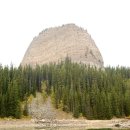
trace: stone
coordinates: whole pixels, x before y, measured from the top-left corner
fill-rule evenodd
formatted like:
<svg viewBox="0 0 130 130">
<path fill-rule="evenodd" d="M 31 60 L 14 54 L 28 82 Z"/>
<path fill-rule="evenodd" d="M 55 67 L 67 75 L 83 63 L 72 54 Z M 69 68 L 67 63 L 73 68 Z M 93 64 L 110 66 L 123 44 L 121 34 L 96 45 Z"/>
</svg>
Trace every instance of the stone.
<svg viewBox="0 0 130 130">
<path fill-rule="evenodd" d="M 103 59 L 99 50 L 96 45 L 94 41 L 88 33 L 87 31 L 82 28 L 77 26 L 74 24 L 68 24 L 58 27 L 49 28 L 42 31 L 38 36 L 33 39 L 25 54 L 21 63 L 22 66 L 29 65 L 30 65 L 34 67 L 37 65 L 47 64 L 52 63 L 57 63 L 64 60 L 66 57 L 70 57 L 72 62 L 81 63 L 92 66 L 101 67 L 103 67 Z"/>
</svg>

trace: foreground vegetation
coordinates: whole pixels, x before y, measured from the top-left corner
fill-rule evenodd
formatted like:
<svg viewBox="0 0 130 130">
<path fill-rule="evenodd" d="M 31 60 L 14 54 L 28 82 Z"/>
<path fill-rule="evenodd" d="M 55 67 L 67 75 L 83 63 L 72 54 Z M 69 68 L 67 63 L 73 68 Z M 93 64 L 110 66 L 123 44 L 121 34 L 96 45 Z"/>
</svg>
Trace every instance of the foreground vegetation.
<svg viewBox="0 0 130 130">
<path fill-rule="evenodd" d="M 0 117 L 9 117 L 11 116 L 17 118 L 21 118 L 22 114 L 26 116 L 28 114 L 27 107 L 27 100 L 32 93 L 35 97 L 37 91 L 42 92 L 44 97 L 48 95 L 51 96 L 55 107 L 67 112 L 72 112 L 74 117 L 84 116 L 88 119 L 110 119 L 113 117 L 122 117 L 130 115 L 130 68 L 122 67 L 118 67 L 114 68 L 110 67 L 107 67 L 103 69 L 97 69 L 93 67 L 88 67 L 82 64 L 72 63 L 70 59 L 66 58 L 65 62 L 62 62 L 58 64 L 53 64 L 38 66 L 34 69 L 29 66 L 22 68 L 20 65 L 17 69 L 12 66 L 10 67 L 4 67 L 0 66 Z"/>
</svg>

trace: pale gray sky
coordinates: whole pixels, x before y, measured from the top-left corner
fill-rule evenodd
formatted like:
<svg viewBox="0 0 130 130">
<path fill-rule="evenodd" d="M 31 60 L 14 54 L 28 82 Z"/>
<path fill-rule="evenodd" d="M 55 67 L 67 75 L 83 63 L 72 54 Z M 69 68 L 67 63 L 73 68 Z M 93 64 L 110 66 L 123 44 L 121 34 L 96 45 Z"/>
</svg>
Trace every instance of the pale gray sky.
<svg viewBox="0 0 130 130">
<path fill-rule="evenodd" d="M 102 54 L 104 60 L 105 66 L 109 65 L 114 66 L 118 65 L 123 66 L 130 66 L 130 0 L 0 0 L 0 63 L 4 65 L 10 65 L 11 61 L 17 67 L 21 61 L 26 50 L 33 38 L 39 34 L 43 29 L 50 27 L 59 26 L 63 24 L 70 23 L 74 23 L 79 26 L 83 27 L 83 28 L 88 30 Z"/>
</svg>

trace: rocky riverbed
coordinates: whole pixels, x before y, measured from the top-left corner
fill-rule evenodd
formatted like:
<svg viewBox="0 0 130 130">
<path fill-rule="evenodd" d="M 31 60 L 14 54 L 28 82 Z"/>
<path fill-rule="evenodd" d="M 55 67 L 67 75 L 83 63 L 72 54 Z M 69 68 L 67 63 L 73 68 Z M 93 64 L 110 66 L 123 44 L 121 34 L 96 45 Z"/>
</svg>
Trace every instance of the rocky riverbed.
<svg viewBox="0 0 130 130">
<path fill-rule="evenodd" d="M 6 119 L 7 120 L 3 119 L 4 120 L 0 120 L 0 129 L 9 128 L 36 128 L 55 127 L 80 127 L 78 128 L 82 127 L 86 129 L 91 128 L 116 128 L 125 129 L 123 128 L 127 129 L 130 128 L 130 120 L 128 119 L 120 119 L 104 120 L 92 120 L 78 119 L 80 120 L 74 119 L 65 119 L 52 121 L 40 120 L 37 121 L 33 119 L 22 119 L 18 120 L 12 119 L 10 120 Z"/>
</svg>

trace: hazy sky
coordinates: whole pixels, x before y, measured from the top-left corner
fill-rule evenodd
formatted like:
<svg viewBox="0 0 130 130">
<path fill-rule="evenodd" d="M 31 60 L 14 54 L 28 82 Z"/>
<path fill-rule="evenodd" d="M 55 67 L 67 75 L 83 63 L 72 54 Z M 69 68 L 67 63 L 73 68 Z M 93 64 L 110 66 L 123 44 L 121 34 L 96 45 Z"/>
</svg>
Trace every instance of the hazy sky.
<svg viewBox="0 0 130 130">
<path fill-rule="evenodd" d="M 130 66 L 130 0 L 0 0 L 0 63 L 4 65 L 10 65 L 11 62 L 16 66 L 18 66 L 22 59 L 27 48 L 34 37 L 38 35 L 42 30 L 48 27 L 59 26 L 63 24 L 70 23 L 74 23 L 79 26 L 83 27 L 83 28 L 88 30 L 102 54 L 104 60 L 105 66 L 108 65 L 114 66 L 118 65 L 123 66 Z"/>
</svg>

